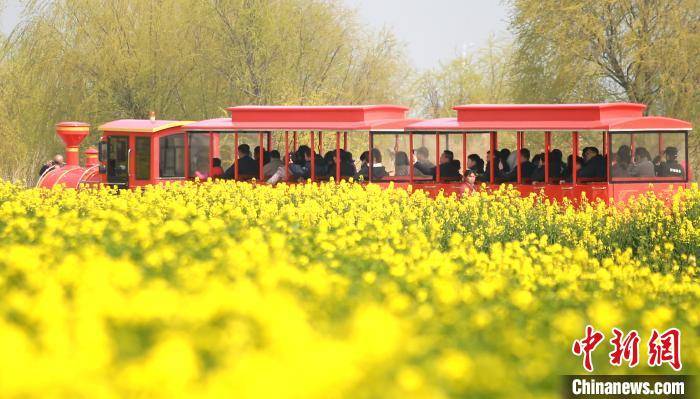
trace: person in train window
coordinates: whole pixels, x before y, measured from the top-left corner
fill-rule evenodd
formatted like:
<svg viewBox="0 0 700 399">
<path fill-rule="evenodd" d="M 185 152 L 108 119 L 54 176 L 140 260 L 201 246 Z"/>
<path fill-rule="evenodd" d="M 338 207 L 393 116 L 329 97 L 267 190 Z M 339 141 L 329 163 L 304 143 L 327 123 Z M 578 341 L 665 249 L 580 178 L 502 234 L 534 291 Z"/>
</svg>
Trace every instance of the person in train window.
<svg viewBox="0 0 700 399">
<path fill-rule="evenodd" d="M 532 175 L 535 170 L 535 166 L 530 160 L 530 152 L 528 148 L 523 148 L 520 150 L 521 158 L 521 176 L 523 180 L 529 179 Z M 516 182 L 517 180 L 518 168 L 514 168 L 509 171 L 505 177 L 507 182 Z M 517 164 L 517 157 L 516 162 Z"/>
<path fill-rule="evenodd" d="M 435 166 L 429 159 L 429 150 L 425 147 L 419 147 L 415 152 L 417 160 L 414 165 L 414 175 L 423 176 L 430 176 Z"/>
<path fill-rule="evenodd" d="M 354 177 L 357 172 L 352 153 L 341 149 L 341 163 L 340 167 L 341 177 Z"/>
<path fill-rule="evenodd" d="M 633 177 L 655 177 L 655 170 L 654 165 L 651 159 L 651 155 L 645 147 L 639 147 L 635 149 L 634 164 L 630 167 L 629 171 L 629 175 Z"/>
<path fill-rule="evenodd" d="M 583 152 L 583 164 L 577 174 L 578 177 L 587 178 L 595 178 L 604 179 L 606 175 L 606 169 L 605 160 L 596 147 L 586 147 Z"/>
<path fill-rule="evenodd" d="M 223 175 L 222 162 L 220 158 L 216 157 L 215 156 L 212 160 L 212 178 L 218 178 L 222 176 Z"/>
<path fill-rule="evenodd" d="M 367 151 L 363 151 L 360 156 L 359 161 L 360 159 L 360 169 L 366 168 L 369 161 L 369 152 Z"/>
<path fill-rule="evenodd" d="M 530 180 L 540 182 L 544 181 L 545 174 L 544 161 L 544 154 L 540 153 L 535 155 L 532 160 L 532 164 L 533 164 L 535 168 L 530 176 Z"/>
<path fill-rule="evenodd" d="M 510 152 L 507 148 L 500 151 L 498 150 L 495 151 L 494 156 L 495 167 L 494 174 L 496 180 L 504 178 L 507 175 L 508 169 L 506 160 Z M 479 181 L 484 182 L 490 182 L 491 166 L 491 153 L 490 149 L 487 153 L 487 159 L 486 164 L 484 170 L 484 174 L 478 177 Z"/>
<path fill-rule="evenodd" d="M 40 176 L 44 175 L 46 171 L 52 170 L 56 168 L 59 168 L 65 165 L 64 159 L 62 155 L 58 154 L 54 156 L 52 160 L 46 163 L 40 168 L 39 175 Z"/>
<path fill-rule="evenodd" d="M 663 177 L 684 177 L 684 169 L 682 165 L 677 161 L 678 151 L 677 147 L 667 147 L 664 152 L 665 162 L 661 162 L 659 166 L 659 171 L 658 176 Z"/>
<path fill-rule="evenodd" d="M 402 151 L 397 151 L 395 154 L 395 171 L 394 176 L 408 176 L 410 173 L 410 168 L 408 155 Z"/>
<path fill-rule="evenodd" d="M 380 150 L 375 147 L 372 151 L 372 179 L 381 179 L 388 176 L 385 168 L 382 164 L 382 156 Z M 364 163 L 360 169 L 357 175 L 358 180 L 361 177 L 368 181 L 369 177 L 369 159 L 367 159 L 367 163 Z"/>
<path fill-rule="evenodd" d="M 473 171 L 478 175 L 482 175 L 485 173 L 484 168 L 484 162 L 478 154 L 470 154 L 467 159 L 467 169 Z"/>
<path fill-rule="evenodd" d="M 504 150 L 508 151 L 508 155 L 505 155 L 502 149 L 502 157 L 506 158 L 506 163 L 508 167 L 508 171 L 511 172 L 509 171 L 515 170 L 517 163 L 517 152 L 511 152 L 506 149 Z"/>
<path fill-rule="evenodd" d="M 336 150 L 329 150 L 324 154 L 323 159 L 326 170 L 326 175 L 329 177 L 334 177 L 336 169 Z"/>
<path fill-rule="evenodd" d="M 264 163 L 263 172 L 265 178 L 269 178 L 277 172 L 280 167 L 283 167 L 283 162 L 282 162 L 280 153 L 276 150 L 273 150 L 265 154 L 266 157 L 269 157 L 269 161 L 266 163 Z"/>
<path fill-rule="evenodd" d="M 611 167 L 611 173 L 612 177 L 627 177 L 631 176 L 630 172 L 632 156 L 631 155 L 631 148 L 626 145 L 621 145 L 618 150 L 615 156 L 615 163 Z"/>
<path fill-rule="evenodd" d="M 563 162 L 563 153 L 558 149 L 553 149 L 549 155 L 549 177 L 553 179 L 557 180 L 563 177 L 566 170 L 566 166 Z"/>
<path fill-rule="evenodd" d="M 567 158 L 567 162 L 565 166 L 564 164 L 565 172 L 564 176 L 566 182 L 572 182 L 573 155 L 571 153 Z M 576 158 L 576 173 L 580 172 L 582 168 L 584 163 L 584 159 L 578 155 Z"/>
<path fill-rule="evenodd" d="M 246 178 L 259 176 L 259 167 L 257 162 L 251 157 L 251 153 L 249 145 L 245 144 L 238 145 L 238 170 L 239 176 Z M 235 176 L 235 161 L 223 174 L 220 178 L 224 179 L 233 179 Z"/>
<path fill-rule="evenodd" d="M 439 168 L 441 180 L 442 179 L 454 180 L 457 179 L 461 180 L 462 176 L 460 172 L 461 165 L 459 161 L 454 159 L 454 155 L 452 151 L 448 150 L 444 150 L 440 158 L 440 163 Z M 436 177 L 436 168 L 433 169 L 431 174 L 434 180 Z"/>
<path fill-rule="evenodd" d="M 260 156 L 260 146 L 256 146 L 254 149 L 253 153 L 253 157 L 256 162 L 259 162 Z M 266 165 L 269 161 L 269 157 L 268 150 L 267 152 L 263 146 L 262 152 L 263 150 L 263 165 Z"/>
</svg>

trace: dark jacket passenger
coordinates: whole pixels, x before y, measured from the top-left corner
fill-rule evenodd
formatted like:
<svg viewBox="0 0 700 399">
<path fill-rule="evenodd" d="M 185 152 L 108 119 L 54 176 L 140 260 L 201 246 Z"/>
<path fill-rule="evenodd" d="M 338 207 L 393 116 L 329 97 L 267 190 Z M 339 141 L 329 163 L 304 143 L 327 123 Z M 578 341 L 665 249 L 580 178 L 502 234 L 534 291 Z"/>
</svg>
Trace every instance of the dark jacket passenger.
<svg viewBox="0 0 700 399">
<path fill-rule="evenodd" d="M 577 173 L 577 177 L 588 178 L 599 178 L 604 179 L 606 176 L 606 169 L 605 160 L 602 155 L 598 154 L 593 157 L 588 161 L 583 164 L 581 168 Z"/>
<path fill-rule="evenodd" d="M 239 177 L 259 177 L 259 162 L 255 160 L 248 155 L 247 155 L 238 159 L 238 171 Z M 223 179 L 233 179 L 235 176 L 235 161 L 223 174 L 221 177 Z"/>
<path fill-rule="evenodd" d="M 446 163 L 441 163 L 439 166 L 440 176 L 441 180 L 446 179 L 452 180 L 461 179 L 462 176 L 460 172 L 461 166 L 459 160 L 453 160 Z M 433 168 L 431 174 L 433 179 L 437 178 L 436 177 L 436 168 Z"/>
</svg>

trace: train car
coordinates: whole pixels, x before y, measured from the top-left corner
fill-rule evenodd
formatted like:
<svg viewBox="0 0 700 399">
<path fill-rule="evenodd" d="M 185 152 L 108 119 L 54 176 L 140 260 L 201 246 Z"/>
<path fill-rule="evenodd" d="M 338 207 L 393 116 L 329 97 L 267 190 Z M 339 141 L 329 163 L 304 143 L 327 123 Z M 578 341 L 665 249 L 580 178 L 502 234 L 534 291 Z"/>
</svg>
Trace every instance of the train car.
<svg viewBox="0 0 700 399">
<path fill-rule="evenodd" d="M 604 104 L 529 104 L 507 105 L 466 105 L 453 107 L 458 117 L 422 121 L 406 127 L 409 135 L 430 135 L 435 137 L 436 153 L 440 153 L 440 142 L 453 137 L 462 137 L 462 153 L 467 155 L 469 139 L 481 136 L 487 141 L 487 159 L 490 167 L 485 173 L 484 181 L 492 188 L 504 183 L 513 184 L 524 196 L 534 191 L 555 199 L 577 199 L 584 195 L 590 199 L 623 201 L 647 191 L 653 191 L 662 196 L 688 184 L 691 174 L 688 158 L 688 135 L 692 127 L 690 123 L 681 120 L 656 116 L 643 116 L 646 105 L 629 103 L 608 103 Z M 514 168 L 509 175 L 499 174 L 497 156 L 508 141 L 515 154 Z M 537 152 L 542 154 L 543 172 L 540 179 L 534 181 L 526 172 L 527 163 Z M 552 156 L 556 149 L 561 155 L 570 154 L 565 173 L 553 170 Z M 598 167 L 588 168 L 587 149 L 589 153 L 597 153 L 594 162 Z M 457 183 L 455 188 L 446 186 L 447 190 L 460 190 Z"/>
<path fill-rule="evenodd" d="M 196 122 L 152 120 L 118 120 L 102 125 L 98 167 L 91 165 L 87 180 L 127 188 L 164 182 L 222 177 L 239 180 L 269 181 L 271 173 L 277 171 L 277 180 L 291 182 L 335 180 L 352 177 L 365 183 L 422 189 L 434 195 L 440 192 L 460 194 L 469 188 L 461 179 L 467 169 L 481 169 L 479 179 L 491 189 L 510 183 L 525 195 L 536 191 L 554 199 L 577 199 L 584 195 L 588 198 L 621 201 L 650 190 L 662 194 L 687 186 L 690 178 L 687 141 L 691 125 L 686 121 L 656 116 L 644 116 L 645 105 L 613 102 L 609 104 L 579 104 L 467 105 L 454 107 L 458 117 L 428 120 L 407 118 L 408 108 L 393 105 L 345 106 L 243 106 L 227 108 L 231 117 Z M 85 179 L 56 179 L 54 175 L 74 176 L 89 170 L 72 165 L 71 170 L 53 171 L 40 182 L 45 188 L 57 183 L 75 186 Z M 67 154 L 80 143 L 73 137 L 69 148 L 65 128 L 86 129 L 86 124 L 65 123 L 57 125 L 57 132 L 67 144 Z M 278 159 L 267 159 L 276 153 L 282 154 Z M 352 153 L 352 167 L 345 163 Z M 532 164 L 533 157 L 538 160 L 539 167 Z M 356 157 L 362 153 L 359 166 Z"/>
</svg>

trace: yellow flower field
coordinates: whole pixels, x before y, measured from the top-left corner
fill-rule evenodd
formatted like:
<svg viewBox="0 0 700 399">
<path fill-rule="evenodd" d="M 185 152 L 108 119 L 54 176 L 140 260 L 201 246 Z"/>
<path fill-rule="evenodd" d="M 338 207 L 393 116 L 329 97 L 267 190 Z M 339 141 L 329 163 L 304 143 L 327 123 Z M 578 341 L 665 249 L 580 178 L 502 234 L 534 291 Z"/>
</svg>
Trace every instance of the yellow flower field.
<svg viewBox="0 0 700 399">
<path fill-rule="evenodd" d="M 607 340 L 594 353 L 595 373 L 673 373 L 668 365 L 651 369 L 646 364 L 646 345 L 651 329 L 679 328 L 682 332 L 683 374 L 700 372 L 700 286 L 697 261 L 700 250 L 700 188 L 679 192 L 668 206 L 650 195 L 626 207 L 586 204 L 577 209 L 534 198 L 522 198 L 506 188 L 494 194 L 431 199 L 422 193 L 345 183 L 272 187 L 230 182 L 152 187 L 136 191 L 31 189 L 0 182 L 0 398 L 244 398 L 559 398 L 562 374 L 583 374 L 582 360 L 571 353 L 572 342 L 582 337 L 587 323 L 604 332 Z M 641 364 L 634 369 L 609 365 L 611 327 L 639 330 Z"/>
</svg>

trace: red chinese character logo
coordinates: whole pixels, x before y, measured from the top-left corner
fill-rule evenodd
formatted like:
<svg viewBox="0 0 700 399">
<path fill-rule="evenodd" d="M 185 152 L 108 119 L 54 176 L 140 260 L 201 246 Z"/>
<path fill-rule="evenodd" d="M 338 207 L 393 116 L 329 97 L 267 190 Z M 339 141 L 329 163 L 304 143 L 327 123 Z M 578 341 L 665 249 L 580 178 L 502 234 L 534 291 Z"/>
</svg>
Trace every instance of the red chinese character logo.
<svg viewBox="0 0 700 399">
<path fill-rule="evenodd" d="M 610 360 L 610 364 L 614 366 L 621 366 L 623 360 L 628 362 L 631 368 L 635 367 L 639 362 L 639 346 L 640 338 L 637 331 L 633 330 L 625 336 L 622 331 L 616 328 L 611 329 L 615 337 L 610 340 L 615 349 L 609 353 Z"/>
<path fill-rule="evenodd" d="M 573 344 L 572 351 L 576 356 L 584 355 L 583 364 L 584 368 L 589 372 L 593 372 L 593 366 L 591 356 L 591 354 L 595 348 L 604 340 L 604 334 L 598 331 L 595 331 L 592 326 L 588 325 L 586 328 L 586 333 L 584 338 L 580 340 L 575 340 Z"/>
<path fill-rule="evenodd" d="M 649 354 L 648 365 L 651 367 L 660 366 L 664 363 L 668 363 L 675 371 L 679 371 L 682 367 L 680 354 L 681 336 L 680 330 L 676 328 L 670 328 L 660 335 L 656 329 L 652 329 L 652 333 L 648 344 L 649 350 Z"/>
</svg>

